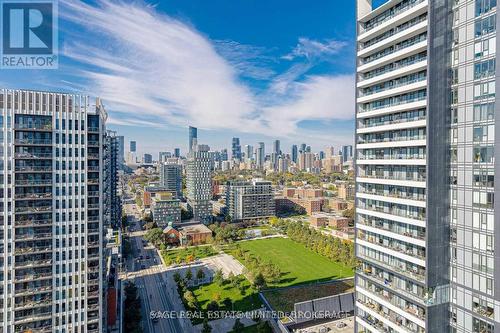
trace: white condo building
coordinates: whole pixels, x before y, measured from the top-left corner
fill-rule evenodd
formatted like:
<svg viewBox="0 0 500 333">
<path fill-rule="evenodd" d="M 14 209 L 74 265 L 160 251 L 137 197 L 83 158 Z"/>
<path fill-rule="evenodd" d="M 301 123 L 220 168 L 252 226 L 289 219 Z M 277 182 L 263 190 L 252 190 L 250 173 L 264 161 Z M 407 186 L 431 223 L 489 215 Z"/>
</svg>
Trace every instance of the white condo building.
<svg viewBox="0 0 500 333">
<path fill-rule="evenodd" d="M 494 195 L 499 191 L 493 179 L 500 162 L 493 157 L 500 146 L 495 144 L 495 131 L 498 112 L 495 103 L 497 70 L 496 65 L 496 0 L 389 0 L 374 9 L 370 0 L 357 0 L 357 82 L 356 137 L 356 253 L 362 264 L 356 273 L 356 332 L 475 332 L 500 333 L 500 289 L 495 285 L 494 276 L 500 276 L 498 251 L 500 238 L 496 232 Z"/>
<path fill-rule="evenodd" d="M 88 97 L 76 95 L 45 92 L 0 89 L 1 151 L 1 173 L 0 180 L 2 203 L 0 213 L 0 332 L 90 332 L 95 333 L 103 331 L 103 291 L 105 287 L 103 280 L 103 189 L 103 152 L 104 124 L 107 116 L 99 100 L 92 106 Z"/>
</svg>

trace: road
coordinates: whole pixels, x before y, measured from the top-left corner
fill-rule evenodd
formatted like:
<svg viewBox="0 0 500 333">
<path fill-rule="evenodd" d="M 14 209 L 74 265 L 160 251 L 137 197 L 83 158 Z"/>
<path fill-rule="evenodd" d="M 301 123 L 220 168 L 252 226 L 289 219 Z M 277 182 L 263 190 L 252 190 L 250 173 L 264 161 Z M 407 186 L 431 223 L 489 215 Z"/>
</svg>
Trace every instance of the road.
<svg viewBox="0 0 500 333">
<path fill-rule="evenodd" d="M 183 309 L 179 302 L 177 292 L 174 288 L 174 283 L 166 273 L 157 252 L 153 247 L 148 245 L 142 238 L 143 234 L 141 230 L 138 213 L 134 204 L 128 203 L 124 205 L 125 210 L 131 221 L 130 225 L 134 231 L 129 233 L 130 240 L 132 245 L 133 258 L 128 260 L 126 264 L 127 271 L 123 278 L 134 282 L 138 289 L 141 300 L 142 306 L 143 329 L 145 333 L 154 333 L 158 332 L 173 333 L 193 332 L 191 324 L 186 320 L 175 318 L 169 318 L 159 319 L 154 322 L 150 317 L 150 311 L 179 311 Z"/>
</svg>

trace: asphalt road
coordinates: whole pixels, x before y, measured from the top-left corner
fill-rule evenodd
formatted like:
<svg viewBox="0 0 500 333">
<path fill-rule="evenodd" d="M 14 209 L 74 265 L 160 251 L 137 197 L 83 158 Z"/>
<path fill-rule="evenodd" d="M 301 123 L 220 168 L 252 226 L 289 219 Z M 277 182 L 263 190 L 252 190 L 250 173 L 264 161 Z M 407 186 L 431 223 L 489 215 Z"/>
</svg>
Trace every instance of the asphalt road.
<svg viewBox="0 0 500 333">
<path fill-rule="evenodd" d="M 145 333 L 154 333 L 158 332 L 173 333 L 183 333 L 187 331 L 182 328 L 179 318 L 166 318 L 158 319 L 155 323 L 150 317 L 150 311 L 173 311 L 179 308 L 174 306 L 172 299 L 175 296 L 171 284 L 166 279 L 163 273 L 164 268 L 156 251 L 153 247 L 148 245 L 143 239 L 140 230 L 139 222 L 136 215 L 132 219 L 131 224 L 135 231 L 129 235 L 132 246 L 133 254 L 133 258 L 127 262 L 127 271 L 131 277 L 130 279 L 136 284 L 141 299 L 142 307 L 143 328 Z M 125 209 L 129 216 L 136 212 L 135 205 L 126 204 Z"/>
</svg>

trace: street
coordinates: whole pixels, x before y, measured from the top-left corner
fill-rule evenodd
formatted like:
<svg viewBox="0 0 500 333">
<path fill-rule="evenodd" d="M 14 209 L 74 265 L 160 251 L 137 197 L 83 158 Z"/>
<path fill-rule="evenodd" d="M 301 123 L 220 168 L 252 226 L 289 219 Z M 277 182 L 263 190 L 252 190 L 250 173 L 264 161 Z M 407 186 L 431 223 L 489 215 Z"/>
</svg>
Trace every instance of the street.
<svg viewBox="0 0 500 333">
<path fill-rule="evenodd" d="M 128 259 L 126 263 L 126 271 L 123 275 L 124 282 L 131 281 L 136 284 L 141 301 L 143 329 L 145 333 L 164 332 L 182 333 L 195 331 L 188 319 L 170 318 L 151 319 L 150 312 L 176 311 L 178 313 L 185 310 L 177 294 L 176 287 L 171 275 L 167 275 L 155 248 L 142 239 L 144 232 L 141 231 L 138 213 L 134 204 L 125 204 L 124 208 L 130 220 L 130 225 L 134 231 L 129 233 L 129 237 L 132 247 L 132 258 Z"/>
</svg>

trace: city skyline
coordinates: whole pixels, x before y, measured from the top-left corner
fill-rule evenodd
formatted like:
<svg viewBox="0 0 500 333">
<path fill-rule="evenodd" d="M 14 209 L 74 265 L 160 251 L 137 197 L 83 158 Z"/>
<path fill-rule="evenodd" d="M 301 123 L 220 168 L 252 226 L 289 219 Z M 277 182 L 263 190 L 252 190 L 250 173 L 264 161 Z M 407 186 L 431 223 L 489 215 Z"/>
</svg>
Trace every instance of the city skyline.
<svg viewBox="0 0 500 333">
<path fill-rule="evenodd" d="M 226 5 L 222 2 L 204 4 L 201 0 L 191 4 L 175 1 L 154 6 L 129 2 L 117 4 L 104 0 L 101 6 L 61 0 L 59 11 L 60 48 L 59 71 L 26 71 L 14 70 L 5 72 L 0 82 L 4 88 L 74 92 L 101 97 L 109 113 L 108 127 L 125 136 L 126 141 L 135 140 L 142 143 L 138 148 L 138 155 L 180 147 L 185 152 L 188 148 L 183 136 L 184 128 L 190 125 L 198 127 L 206 142 L 215 150 L 226 146 L 218 137 L 240 137 L 242 142 L 264 141 L 270 146 L 275 139 L 280 139 L 283 146 L 292 146 L 294 137 L 306 142 L 318 141 L 320 146 L 353 144 L 354 127 L 354 3 L 336 4 L 326 1 L 316 2 L 305 14 L 299 1 L 287 3 L 287 10 L 282 12 L 284 26 L 277 26 L 274 13 L 283 7 L 283 3 Z M 108 52 L 109 48 L 128 48 L 142 54 L 140 60 L 125 51 L 120 58 Z M 247 20 L 247 13 L 260 13 L 260 31 L 248 35 L 250 25 L 254 31 L 254 22 Z M 205 62 L 199 66 L 211 69 L 207 72 L 194 72 L 181 63 L 195 64 L 198 58 Z M 181 42 L 176 42 L 169 36 L 156 35 L 156 30 L 177 32 Z M 162 45 L 163 56 L 142 43 L 144 38 L 151 45 Z M 113 21 L 127 23 L 116 29 L 117 24 L 110 25 L 105 17 L 113 17 Z M 187 58 L 176 59 L 174 49 L 183 50 Z M 306 24 L 299 24 L 304 20 L 319 16 L 323 19 Z M 154 74 L 143 63 L 144 59 L 153 64 Z M 95 40 L 106 42 L 108 47 L 102 50 Z M 140 20 L 141 30 L 140 36 L 134 31 Z M 160 76 L 156 75 L 156 68 L 166 68 Z M 137 68 L 141 71 L 123 71 L 124 68 Z M 88 25 L 95 25 L 98 29 L 88 31 Z M 199 8 L 208 14 L 199 16 Z M 172 84 L 173 78 L 178 78 L 177 84 Z M 199 84 L 207 79 L 211 84 Z M 183 90 L 178 86 L 190 86 Z M 332 30 L 332 21 L 337 22 Z M 147 77 L 155 78 L 153 83 Z M 226 22 L 222 26 L 216 22 Z"/>
</svg>

